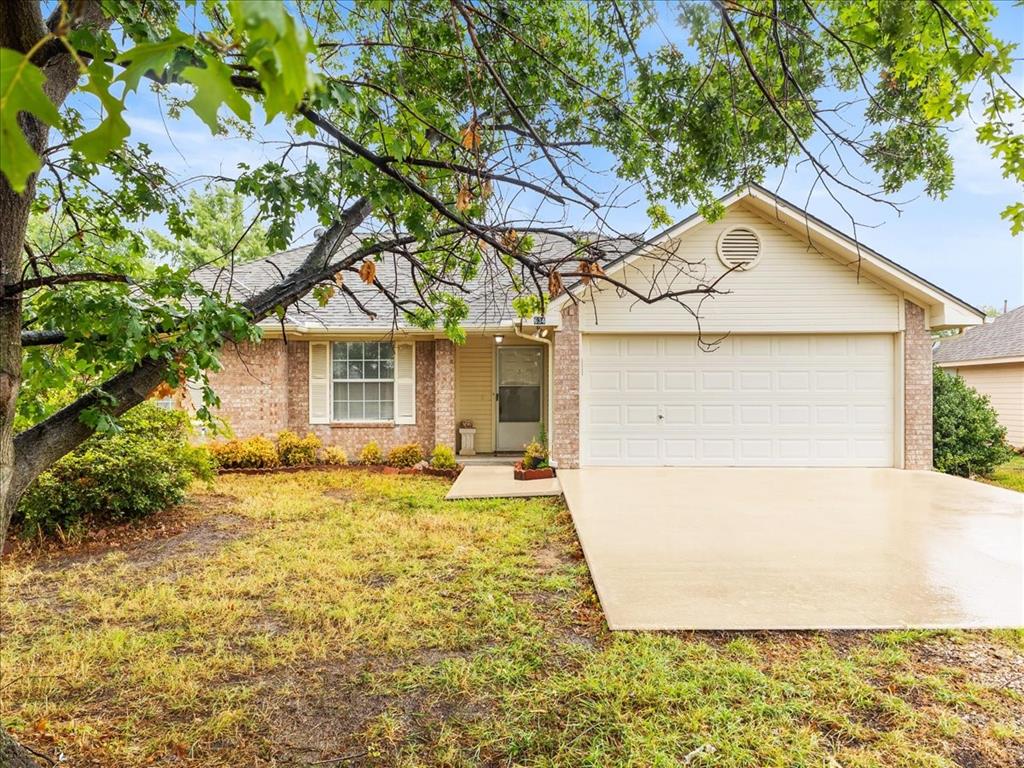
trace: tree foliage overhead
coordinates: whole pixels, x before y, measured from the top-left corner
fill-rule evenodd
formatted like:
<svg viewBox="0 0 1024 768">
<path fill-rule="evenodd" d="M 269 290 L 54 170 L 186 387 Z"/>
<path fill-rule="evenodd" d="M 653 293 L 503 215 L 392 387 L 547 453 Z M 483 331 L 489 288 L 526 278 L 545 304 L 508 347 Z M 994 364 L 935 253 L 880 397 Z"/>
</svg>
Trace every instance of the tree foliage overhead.
<svg viewBox="0 0 1024 768">
<path fill-rule="evenodd" d="M 671 20 L 659 5 L 641 0 L 568 3 L 563 0 L 356 0 L 352 2 L 217 0 L 182 7 L 170 0 L 65 0 L 43 19 L 44 2 L 7 3 L 0 41 L 0 230 L 3 268 L 0 445 L 5 510 L 37 472 L 138 401 L 160 381 L 204 380 L 225 340 L 256 339 L 256 323 L 311 293 L 321 301 L 338 294 L 354 299 L 346 280 L 376 284 L 400 314 L 421 327 L 443 327 L 456 339 L 466 314 L 465 283 L 483 268 L 508 270 L 522 294 L 515 305 L 526 313 L 542 305 L 568 279 L 582 276 L 646 302 L 673 301 L 699 319 L 699 302 L 717 288 L 700 282 L 686 291 L 645 294 L 591 269 L 606 239 L 619 238 L 608 216 L 622 202 L 646 197 L 652 225 L 666 224 L 665 204 L 694 204 L 713 217 L 720 190 L 763 178 L 770 168 L 793 162 L 809 163 L 822 186 L 840 202 L 859 196 L 882 201 L 912 182 L 941 198 L 954 182 L 946 128 L 973 108 L 979 134 L 1011 178 L 1024 182 L 1024 146 L 1015 119 L 1023 103 L 1009 79 L 1014 48 L 993 35 L 994 2 L 941 0 L 727 0 L 679 5 Z M 270 159 L 214 179 L 250 202 L 244 221 L 272 251 L 292 243 L 299 215 L 314 216 L 323 232 L 300 268 L 244 303 L 205 289 L 192 272 L 203 259 L 219 260 L 228 275 L 234 260 L 252 255 L 227 246 L 237 228 L 210 235 L 218 210 L 195 205 L 183 183 L 134 137 L 125 111 L 140 90 L 155 90 L 171 118 L 192 112 L 215 134 L 249 137 L 263 120 L 283 126 L 289 140 L 263 147 Z M 24 364 L 26 397 L 76 381 L 80 396 L 55 414 L 52 406 L 23 408 L 37 424 L 13 438 L 13 416 Z M 413 276 L 412 295 L 391 295 L 366 264 L 387 255 Z M 565 239 L 568 254 L 554 260 L 535 247 L 536 234 Z M 46 222 L 46 237 L 25 236 L 30 211 Z M 167 236 L 147 239 L 139 231 L 158 216 Z M 1024 226 L 1024 207 L 1004 211 L 1015 231 Z M 183 256 L 169 261 L 153 258 L 173 247 Z"/>
<path fill-rule="evenodd" d="M 208 266 L 222 266 L 232 263 L 246 263 L 263 257 L 271 253 L 266 244 L 267 236 L 266 228 L 257 217 L 246 218 L 246 199 L 223 185 L 216 185 L 205 191 L 193 189 L 188 192 L 185 206 L 191 219 L 190 234 L 184 237 L 173 237 L 152 229 L 145 230 L 152 256 L 164 261 L 196 269 Z"/>
</svg>

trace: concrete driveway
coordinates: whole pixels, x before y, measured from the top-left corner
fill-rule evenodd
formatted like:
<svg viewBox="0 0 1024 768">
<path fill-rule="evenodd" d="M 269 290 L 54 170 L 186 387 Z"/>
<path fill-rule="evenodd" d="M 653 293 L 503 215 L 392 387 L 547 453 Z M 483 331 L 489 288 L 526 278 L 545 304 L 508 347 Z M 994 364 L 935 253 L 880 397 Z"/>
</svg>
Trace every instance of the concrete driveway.
<svg viewBox="0 0 1024 768">
<path fill-rule="evenodd" d="M 598 468 L 560 471 L 559 476 L 608 624 L 613 629 L 746 629 L 1006 627 L 1024 625 L 1024 494 L 936 473 L 884 469 Z"/>
</svg>

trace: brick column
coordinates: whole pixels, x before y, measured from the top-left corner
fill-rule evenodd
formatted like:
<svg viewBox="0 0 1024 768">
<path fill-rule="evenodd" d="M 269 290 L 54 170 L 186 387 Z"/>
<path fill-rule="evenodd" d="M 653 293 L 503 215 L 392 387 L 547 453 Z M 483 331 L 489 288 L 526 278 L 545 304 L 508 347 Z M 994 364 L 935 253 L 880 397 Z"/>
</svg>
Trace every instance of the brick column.
<svg viewBox="0 0 1024 768">
<path fill-rule="evenodd" d="M 449 339 L 439 339 L 434 342 L 434 423 L 435 443 L 455 448 L 455 352 L 454 345 Z"/>
<path fill-rule="evenodd" d="M 555 334 L 553 357 L 554 382 L 553 405 L 553 429 L 551 451 L 552 458 L 560 469 L 579 467 L 579 428 L 580 406 L 579 388 L 580 376 L 580 337 L 578 319 L 578 306 L 570 302 L 562 312 L 562 326 Z"/>
<path fill-rule="evenodd" d="M 905 431 L 904 435 L 905 469 L 929 470 L 933 468 L 933 383 L 932 340 L 925 322 L 925 309 L 905 300 L 904 367 L 904 380 L 905 390 L 904 411 Z"/>
</svg>

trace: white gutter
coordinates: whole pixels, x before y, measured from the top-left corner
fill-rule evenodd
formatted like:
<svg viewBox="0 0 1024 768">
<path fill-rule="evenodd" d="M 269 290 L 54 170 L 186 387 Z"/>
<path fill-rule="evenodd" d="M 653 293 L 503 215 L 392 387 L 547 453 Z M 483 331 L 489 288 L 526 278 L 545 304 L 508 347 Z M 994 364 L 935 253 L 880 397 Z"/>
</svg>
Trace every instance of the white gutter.
<svg viewBox="0 0 1024 768">
<path fill-rule="evenodd" d="M 550 460 L 550 453 L 553 442 L 552 437 L 554 433 L 553 416 L 553 347 L 550 339 L 540 335 L 541 331 L 550 331 L 546 328 L 542 328 L 535 334 L 526 334 L 522 332 L 522 322 L 514 325 L 513 330 L 517 337 L 533 341 L 538 341 L 547 347 L 546 381 L 547 417 L 546 421 L 547 445 Z"/>
</svg>

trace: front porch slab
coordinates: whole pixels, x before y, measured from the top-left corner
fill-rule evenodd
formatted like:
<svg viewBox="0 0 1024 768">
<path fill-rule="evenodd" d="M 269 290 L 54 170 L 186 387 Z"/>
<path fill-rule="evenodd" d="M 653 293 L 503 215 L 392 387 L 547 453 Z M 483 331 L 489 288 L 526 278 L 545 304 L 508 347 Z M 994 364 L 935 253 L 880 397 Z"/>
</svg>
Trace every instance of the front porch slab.
<svg viewBox="0 0 1024 768">
<path fill-rule="evenodd" d="M 445 498 L 449 500 L 483 498 L 496 498 L 558 496 L 563 492 L 557 477 L 548 479 L 527 481 L 518 481 L 513 478 L 513 466 L 471 465 L 465 467 L 452 486 Z"/>
</svg>

